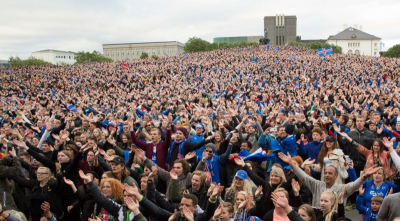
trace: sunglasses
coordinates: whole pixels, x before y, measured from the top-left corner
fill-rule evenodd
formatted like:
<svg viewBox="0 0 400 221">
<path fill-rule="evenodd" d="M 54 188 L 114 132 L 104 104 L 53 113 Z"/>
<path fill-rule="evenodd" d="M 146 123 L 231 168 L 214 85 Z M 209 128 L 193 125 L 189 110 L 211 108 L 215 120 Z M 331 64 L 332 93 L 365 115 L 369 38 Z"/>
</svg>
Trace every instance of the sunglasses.
<svg viewBox="0 0 400 221">
<path fill-rule="evenodd" d="M 196 127 L 196 129 L 204 129 L 201 127 Z"/>
<path fill-rule="evenodd" d="M 214 152 L 210 150 L 205 150 L 205 152 L 212 153 Z"/>
</svg>

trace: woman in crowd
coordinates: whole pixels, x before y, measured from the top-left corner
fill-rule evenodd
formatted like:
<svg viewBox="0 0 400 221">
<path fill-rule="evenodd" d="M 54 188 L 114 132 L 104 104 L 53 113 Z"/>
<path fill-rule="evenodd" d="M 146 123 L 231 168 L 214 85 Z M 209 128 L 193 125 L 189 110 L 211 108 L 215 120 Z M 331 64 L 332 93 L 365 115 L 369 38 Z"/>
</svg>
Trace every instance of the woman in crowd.
<svg viewBox="0 0 400 221">
<path fill-rule="evenodd" d="M 241 191 L 243 191 L 247 193 L 248 195 L 252 196 L 253 194 L 252 188 L 248 180 L 248 176 L 246 172 L 243 170 L 238 170 L 234 178 L 234 180 L 232 183 L 231 187 L 226 189 L 225 197 L 225 201 L 233 204 L 237 193 Z"/>
<path fill-rule="evenodd" d="M 30 189 L 30 201 L 32 208 L 32 217 L 33 221 L 39 221 L 43 212 L 41 208 L 42 203 L 46 201 L 50 203 L 52 208 L 52 212 L 57 215 L 57 220 L 64 220 L 64 214 L 63 212 L 61 198 L 59 194 L 63 182 L 61 169 L 59 166 L 56 170 L 56 180 L 52 175 L 50 169 L 46 167 L 39 167 L 37 171 L 37 180 L 28 180 L 19 176 L 15 176 L 12 178 L 20 187 L 24 187 Z"/>
<path fill-rule="evenodd" d="M 313 207 L 308 204 L 302 204 L 298 209 L 298 213 L 303 220 L 306 221 L 316 221 L 316 219 Z"/>
<path fill-rule="evenodd" d="M 392 177 L 393 173 L 389 160 L 391 156 L 389 151 L 385 151 L 384 148 L 385 146 L 380 138 L 376 139 L 373 141 L 371 151 L 360 144 L 352 140 L 348 135 L 344 133 L 340 133 L 340 135 L 348 140 L 354 148 L 355 148 L 362 154 L 366 157 L 366 160 L 365 169 L 367 169 L 374 165 L 382 166 L 384 170 L 386 179 L 390 179 Z M 399 150 L 397 149 L 394 151 L 398 154 L 399 154 Z"/>
<path fill-rule="evenodd" d="M 246 218 L 252 216 L 256 216 L 261 217 L 264 213 L 264 206 L 260 195 L 262 188 L 259 188 L 256 192 L 254 197 L 254 201 L 252 196 L 243 191 L 240 191 L 236 193 L 234 201 L 234 214 L 233 216 L 234 220 L 246 220 Z"/>
<path fill-rule="evenodd" d="M 274 221 L 272 220 L 278 221 L 282 220 L 287 221 L 302 221 L 302 218 L 298 215 L 296 211 L 297 211 L 296 208 L 290 206 L 288 202 L 289 195 L 287 191 L 283 188 L 276 188 L 271 195 L 272 200 L 275 208 L 269 211 L 264 215 L 263 220 L 264 221 Z"/>
<path fill-rule="evenodd" d="M 338 170 L 338 178 L 336 179 L 336 183 L 341 184 L 348 176 L 347 170 L 348 168 L 345 160 L 343 151 L 342 150 L 338 148 L 338 146 L 336 138 L 332 136 L 328 136 L 322 146 L 318 156 L 318 162 L 319 163 L 310 165 L 311 169 L 315 171 L 321 172 L 321 174 L 325 174 L 324 173 L 325 168 L 331 165 L 335 166 Z M 321 181 L 323 181 L 324 176 L 321 176 Z"/>
</svg>

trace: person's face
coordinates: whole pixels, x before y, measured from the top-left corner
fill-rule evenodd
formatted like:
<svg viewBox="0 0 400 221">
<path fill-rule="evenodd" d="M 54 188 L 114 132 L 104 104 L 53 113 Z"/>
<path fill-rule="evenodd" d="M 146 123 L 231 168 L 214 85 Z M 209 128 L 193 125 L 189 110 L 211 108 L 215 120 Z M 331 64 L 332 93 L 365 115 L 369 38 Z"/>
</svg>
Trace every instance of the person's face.
<svg viewBox="0 0 400 221">
<path fill-rule="evenodd" d="M 287 200 L 286 196 L 284 192 L 275 192 L 275 193 L 279 198 L 283 198 Z M 274 203 L 275 207 L 280 207 L 280 206 Z"/>
<path fill-rule="evenodd" d="M 213 155 L 214 153 L 212 148 L 210 147 L 206 147 L 204 150 L 205 153 L 206 151 L 207 155 L 207 159 L 210 159 Z"/>
<path fill-rule="evenodd" d="M 249 152 L 249 148 L 247 143 L 245 142 L 243 142 L 240 147 L 240 150 L 248 150 Z"/>
<path fill-rule="evenodd" d="M 115 173 L 120 173 L 122 171 L 123 167 L 120 163 L 112 162 L 111 163 L 111 167 L 112 171 L 115 175 Z"/>
<path fill-rule="evenodd" d="M 271 173 L 270 176 L 270 180 L 273 185 L 276 185 L 280 183 L 282 179 L 281 178 L 281 177 L 274 173 Z"/>
<path fill-rule="evenodd" d="M 198 205 L 193 205 L 193 201 L 190 199 L 184 198 L 184 196 L 181 200 L 179 207 L 182 212 L 182 210 L 183 206 L 185 206 L 193 213 L 195 210 L 197 206 Z"/>
<path fill-rule="evenodd" d="M 129 126 L 128 125 L 124 125 L 123 128 L 123 132 L 129 132 Z"/>
<path fill-rule="evenodd" d="M 298 211 L 298 213 L 303 220 L 306 221 L 311 221 L 312 219 L 313 218 L 309 216 L 304 209 L 300 208 Z"/>
<path fill-rule="evenodd" d="M 156 131 L 151 131 L 151 140 L 154 142 L 159 141 L 161 137 L 160 136 L 158 132 Z"/>
<path fill-rule="evenodd" d="M 31 164 L 30 157 L 24 156 L 20 156 L 21 159 L 25 162 L 29 164 Z"/>
<path fill-rule="evenodd" d="M 95 141 L 93 140 L 88 140 L 87 145 L 90 147 L 95 147 L 96 145 Z M 81 137 L 82 137 L 82 136 L 81 135 Z"/>
<path fill-rule="evenodd" d="M 183 175 L 183 168 L 182 163 L 175 163 L 173 167 L 173 168 L 175 172 L 178 176 L 178 177 Z"/>
<path fill-rule="evenodd" d="M 180 131 L 178 130 L 175 135 L 176 140 L 179 141 L 184 139 L 185 138 L 184 134 Z"/>
<path fill-rule="evenodd" d="M 219 218 L 220 221 L 229 221 L 231 216 L 232 216 L 232 213 L 229 213 L 227 207 L 222 207 L 222 210 L 220 215 Z"/>
<path fill-rule="evenodd" d="M 122 141 L 123 143 L 127 143 L 128 141 L 127 137 L 126 136 L 122 136 Z"/>
<path fill-rule="evenodd" d="M 383 182 L 384 178 L 382 170 L 377 171 L 374 175 L 373 173 L 373 181 L 377 183 L 379 183 Z"/>
<path fill-rule="evenodd" d="M 324 181 L 328 184 L 332 184 L 336 181 L 337 175 L 335 175 L 335 169 L 331 167 L 327 167 L 325 170 L 324 175 Z"/>
<path fill-rule="evenodd" d="M 256 132 L 255 131 L 254 127 L 250 126 L 248 128 L 248 133 L 252 134 Z"/>
<path fill-rule="evenodd" d="M 43 143 L 42 146 L 42 151 L 45 152 L 49 152 L 50 150 L 50 146 L 47 144 Z"/>
<path fill-rule="evenodd" d="M 145 176 L 141 178 L 140 183 L 140 187 L 142 191 L 142 192 L 146 191 L 147 187 L 148 176 Z"/>
<path fill-rule="evenodd" d="M 59 163 L 66 163 L 70 161 L 70 158 L 65 154 L 61 152 L 59 152 L 57 158 Z"/>
<path fill-rule="evenodd" d="M 322 211 L 325 212 L 329 212 L 332 207 L 332 206 L 334 202 L 332 201 L 330 196 L 326 194 L 322 194 L 320 198 L 320 206 Z"/>
<path fill-rule="evenodd" d="M 317 141 L 321 140 L 321 135 L 319 133 L 315 132 L 313 133 L 312 134 L 313 141 Z"/>
<path fill-rule="evenodd" d="M 149 121 L 148 123 L 146 123 L 145 127 L 147 131 L 150 131 L 151 127 L 152 129 L 152 125 Z"/>
<path fill-rule="evenodd" d="M 339 124 L 341 125 L 345 122 L 342 116 L 338 119 Z"/>
<path fill-rule="evenodd" d="M 95 156 L 93 152 L 89 151 L 87 154 L 87 161 L 92 163 L 93 161 L 94 163 Z"/>
<path fill-rule="evenodd" d="M 356 121 L 356 125 L 357 129 L 362 130 L 363 129 L 365 124 L 365 120 L 363 119 L 357 118 Z"/>
<path fill-rule="evenodd" d="M 72 154 L 74 157 L 74 152 L 70 147 L 66 147 L 66 150 Z"/>
<path fill-rule="evenodd" d="M 196 134 L 200 135 L 201 134 L 203 133 L 203 128 L 200 126 L 196 126 Z"/>
<path fill-rule="evenodd" d="M 281 127 L 280 129 L 279 127 L 278 136 L 282 138 L 286 136 L 285 128 L 283 127 Z"/>
<path fill-rule="evenodd" d="M 98 137 L 100 135 L 98 130 L 94 130 L 93 132 L 93 136 L 96 137 Z"/>
<path fill-rule="evenodd" d="M 221 141 L 221 137 L 220 134 L 215 134 L 215 140 L 217 141 Z"/>
<path fill-rule="evenodd" d="M 101 177 L 101 179 L 107 179 L 109 177 L 105 174 L 104 173 Z"/>
<path fill-rule="evenodd" d="M 396 131 L 400 131 L 400 124 L 396 124 Z"/>
<path fill-rule="evenodd" d="M 379 122 L 381 119 L 380 115 L 378 114 L 374 115 L 373 118 L 375 123 L 379 123 Z"/>
<path fill-rule="evenodd" d="M 347 123 L 348 128 L 349 127 L 352 127 L 353 125 L 353 120 L 350 118 Z"/>
<path fill-rule="evenodd" d="M 243 188 L 244 184 L 244 180 L 241 179 L 237 177 L 235 177 L 234 180 L 236 188 L 240 188 L 239 189 Z"/>
<path fill-rule="evenodd" d="M 198 191 L 200 189 L 201 185 L 201 177 L 197 175 L 193 175 L 192 180 L 191 178 L 192 188 L 194 191 Z"/>
<path fill-rule="evenodd" d="M 32 139 L 32 145 L 34 146 L 38 146 L 39 142 L 39 141 L 36 137 Z M 42 145 L 42 147 L 43 147 L 43 146 Z"/>
<path fill-rule="evenodd" d="M 41 168 L 37 170 L 37 180 L 40 182 L 48 179 L 50 175 L 47 170 L 43 169 L 41 169 Z"/>
<path fill-rule="evenodd" d="M 334 146 L 334 142 L 328 141 L 326 141 L 326 147 L 328 148 L 332 148 Z"/>
<path fill-rule="evenodd" d="M 111 198 L 113 195 L 113 191 L 110 183 L 108 182 L 104 182 L 103 186 L 101 192 L 102 190 L 102 192 L 106 197 Z"/>
<path fill-rule="evenodd" d="M 373 201 L 371 201 L 371 207 L 372 211 L 376 212 L 379 211 L 381 204 L 381 203 Z"/>
<path fill-rule="evenodd" d="M 373 132 L 377 130 L 377 125 L 373 123 L 372 122 L 369 126 L 369 130 Z"/>
<path fill-rule="evenodd" d="M 94 124 L 90 124 L 90 127 L 89 127 L 92 132 L 95 128 L 96 130 L 96 126 Z"/>
<path fill-rule="evenodd" d="M 85 121 L 82 122 L 82 127 L 86 128 L 89 127 L 89 122 Z"/>
<path fill-rule="evenodd" d="M 245 197 L 245 195 L 241 194 L 237 194 L 235 202 L 236 206 L 238 206 L 243 202 L 246 200 Z"/>
<path fill-rule="evenodd" d="M 373 144 L 373 148 L 372 146 L 374 152 L 379 152 L 380 150 L 380 146 L 378 142 L 374 142 Z"/>
</svg>

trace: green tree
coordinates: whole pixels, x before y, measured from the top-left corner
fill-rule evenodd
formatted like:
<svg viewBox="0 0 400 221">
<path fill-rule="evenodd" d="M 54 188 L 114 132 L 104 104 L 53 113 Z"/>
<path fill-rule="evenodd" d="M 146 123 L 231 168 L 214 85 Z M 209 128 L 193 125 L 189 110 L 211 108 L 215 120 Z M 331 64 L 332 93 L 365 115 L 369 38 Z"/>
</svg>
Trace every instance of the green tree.
<svg viewBox="0 0 400 221">
<path fill-rule="evenodd" d="M 385 57 L 396 57 L 396 58 L 400 57 L 400 44 L 396 44 L 398 45 L 395 45 L 387 50 L 383 55 Z"/>
<path fill-rule="evenodd" d="M 31 57 L 25 60 L 21 60 L 18 56 L 14 58 L 14 57 L 11 56 L 9 59 L 9 63 L 10 67 L 15 67 L 30 66 L 34 66 L 49 65 L 53 65 L 49 62 L 43 61 L 43 60 Z"/>
<path fill-rule="evenodd" d="M 113 60 L 104 56 L 100 53 L 94 50 L 92 53 L 82 51 L 75 54 L 75 58 L 76 62 L 75 64 L 80 64 L 94 62 L 112 62 Z"/>
<path fill-rule="evenodd" d="M 143 52 L 140 57 L 140 59 L 145 59 L 149 57 L 149 55 L 145 52 Z"/>
<path fill-rule="evenodd" d="M 160 58 L 156 55 L 152 55 L 151 58 L 156 59 Z"/>
<path fill-rule="evenodd" d="M 218 43 L 213 43 L 211 44 L 210 45 L 210 50 L 215 50 L 219 49 L 219 47 Z"/>
<path fill-rule="evenodd" d="M 335 45 L 331 45 L 331 46 L 333 50 L 333 54 L 334 53 L 342 54 L 343 52 L 342 51 L 342 47 Z"/>
<path fill-rule="evenodd" d="M 189 39 L 185 44 L 184 49 L 185 52 L 201 52 L 210 50 L 212 48 L 210 43 L 200 38 L 194 37 L 190 38 Z"/>
<path fill-rule="evenodd" d="M 323 45 L 319 42 L 313 42 L 310 44 L 310 48 L 313 49 L 323 48 L 322 47 Z"/>
</svg>

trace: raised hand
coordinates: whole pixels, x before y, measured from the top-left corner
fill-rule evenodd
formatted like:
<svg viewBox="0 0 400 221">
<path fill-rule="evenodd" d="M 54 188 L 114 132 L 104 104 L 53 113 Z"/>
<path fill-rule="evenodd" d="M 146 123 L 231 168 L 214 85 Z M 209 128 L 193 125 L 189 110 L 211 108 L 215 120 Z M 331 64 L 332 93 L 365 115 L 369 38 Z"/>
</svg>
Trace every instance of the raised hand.
<svg viewBox="0 0 400 221">
<path fill-rule="evenodd" d="M 216 198 L 216 196 L 220 195 L 222 192 L 224 188 L 224 186 L 221 186 L 219 183 L 214 189 L 211 195 L 211 198 L 214 199 Z"/>
<path fill-rule="evenodd" d="M 148 175 L 148 179 L 152 179 L 157 175 L 158 171 L 158 167 L 156 166 L 152 166 L 151 169 L 152 170 L 150 174 Z"/>
<path fill-rule="evenodd" d="M 377 167 L 377 165 L 374 165 L 372 166 L 366 170 L 364 172 L 364 176 L 368 177 L 369 176 L 375 173 L 381 169 L 383 168 L 381 167 Z"/>
<path fill-rule="evenodd" d="M 74 184 L 71 180 L 66 178 L 67 177 L 63 177 L 64 181 L 64 183 L 68 184 L 70 186 L 74 185 Z"/>
<path fill-rule="evenodd" d="M 220 204 L 217 209 L 216 209 L 214 213 L 212 221 L 213 220 L 217 220 L 222 213 L 223 205 L 221 202 Z"/>
<path fill-rule="evenodd" d="M 294 192 L 294 195 L 297 196 L 299 195 L 300 187 L 299 183 L 294 179 L 292 179 L 291 186 L 292 184 L 292 188 Z"/>
<path fill-rule="evenodd" d="M 196 153 L 194 152 L 188 152 L 190 153 L 186 154 L 185 159 L 187 161 L 191 159 L 195 156 L 196 156 Z"/>
<path fill-rule="evenodd" d="M 177 214 L 177 210 L 175 208 L 173 215 L 170 216 L 168 220 L 169 221 L 174 221 L 176 218 Z"/>
<path fill-rule="evenodd" d="M 174 170 L 173 168 L 170 172 L 170 175 L 171 179 L 176 179 L 174 180 L 178 179 L 178 176 Z"/>
<path fill-rule="evenodd" d="M 85 173 L 81 170 L 79 170 L 79 175 L 81 178 L 89 183 L 91 181 L 92 181 L 91 177 L 89 175 L 83 174 Z"/>
<path fill-rule="evenodd" d="M 278 206 L 282 208 L 284 208 L 288 207 L 288 199 L 285 197 L 280 197 L 277 195 L 275 194 L 277 193 L 272 193 L 271 198 L 272 196 L 272 201 Z"/>
<path fill-rule="evenodd" d="M 239 158 L 235 158 L 234 160 L 237 165 L 243 167 L 245 166 L 245 161 L 244 163 L 243 159 Z"/>
<path fill-rule="evenodd" d="M 291 157 L 289 153 L 286 154 L 288 155 L 286 155 L 281 152 L 279 152 L 278 155 L 280 159 L 286 163 L 288 163 L 288 165 L 291 161 Z"/>
<path fill-rule="evenodd" d="M 343 183 L 341 193 L 339 194 L 338 201 L 339 204 L 343 204 L 344 200 L 345 189 L 345 185 Z"/>
<path fill-rule="evenodd" d="M 211 196 L 211 193 L 212 195 L 214 188 L 215 190 L 216 184 L 217 183 L 211 183 L 210 187 L 208 188 L 207 195 L 210 196 Z"/>
<path fill-rule="evenodd" d="M 312 166 L 315 161 L 315 159 L 311 160 L 311 158 L 306 159 L 303 163 L 302 166 L 303 167 L 308 166 Z"/>
<path fill-rule="evenodd" d="M 139 207 L 139 204 L 136 198 L 134 201 L 132 198 L 128 196 L 129 197 L 124 197 L 124 201 L 126 206 L 127 206 L 130 211 L 135 212 L 133 211 L 138 211 Z"/>
<path fill-rule="evenodd" d="M 263 187 L 262 186 L 258 186 L 258 187 L 254 195 L 256 196 L 254 197 L 258 197 L 262 191 Z"/>
</svg>

